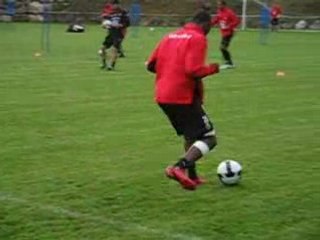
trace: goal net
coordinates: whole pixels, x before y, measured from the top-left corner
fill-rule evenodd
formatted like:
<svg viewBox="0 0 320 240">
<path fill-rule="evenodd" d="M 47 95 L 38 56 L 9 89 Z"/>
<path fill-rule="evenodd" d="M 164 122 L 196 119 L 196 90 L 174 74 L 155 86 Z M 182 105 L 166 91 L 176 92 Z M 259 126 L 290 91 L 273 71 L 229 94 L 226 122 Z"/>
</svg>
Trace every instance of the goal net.
<svg viewBox="0 0 320 240">
<path fill-rule="evenodd" d="M 241 29 L 254 28 L 259 28 L 263 19 L 263 9 L 268 9 L 270 11 L 274 2 L 281 6 L 283 12 L 281 15 L 279 24 L 281 29 L 288 29 L 311 30 L 320 30 L 320 16 L 319 12 L 320 6 L 320 1 L 316 0 L 306 0 L 302 1 L 298 0 L 285 1 L 257 0 L 237 0 L 242 2 L 242 7 L 241 16 L 242 22 Z"/>
</svg>

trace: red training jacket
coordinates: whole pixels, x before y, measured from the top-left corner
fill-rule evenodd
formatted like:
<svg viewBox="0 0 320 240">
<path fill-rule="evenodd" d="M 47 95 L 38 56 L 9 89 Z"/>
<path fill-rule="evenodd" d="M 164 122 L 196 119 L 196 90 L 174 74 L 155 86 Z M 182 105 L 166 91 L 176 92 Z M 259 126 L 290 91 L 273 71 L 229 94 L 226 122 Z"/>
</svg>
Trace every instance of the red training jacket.
<svg viewBox="0 0 320 240">
<path fill-rule="evenodd" d="M 193 23 L 188 23 L 182 28 L 165 36 L 160 42 L 150 57 L 147 63 L 148 69 L 149 70 L 156 73 L 155 90 L 155 100 L 157 103 L 172 104 L 191 104 L 195 99 L 200 98 L 203 100 L 203 83 L 201 79 L 209 75 L 219 72 L 219 66 L 216 64 L 205 65 L 205 61 L 207 52 L 207 39 L 204 32 L 200 26 Z"/>
<path fill-rule="evenodd" d="M 215 25 L 219 24 L 221 35 L 224 37 L 231 35 L 234 33 L 234 29 L 239 25 L 240 21 L 239 19 L 232 9 L 225 7 L 223 7 L 217 11 L 217 13 L 212 19 L 212 25 Z"/>
<path fill-rule="evenodd" d="M 276 19 L 279 18 L 282 13 L 282 9 L 280 5 L 273 5 L 271 9 L 271 12 L 270 12 L 272 19 Z"/>
</svg>

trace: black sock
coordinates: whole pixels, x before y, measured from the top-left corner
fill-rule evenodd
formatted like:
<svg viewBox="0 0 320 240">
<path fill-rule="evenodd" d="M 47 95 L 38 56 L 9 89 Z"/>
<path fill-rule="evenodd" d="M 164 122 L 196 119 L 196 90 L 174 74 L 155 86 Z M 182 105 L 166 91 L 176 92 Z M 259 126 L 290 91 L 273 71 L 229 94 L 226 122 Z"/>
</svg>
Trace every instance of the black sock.
<svg viewBox="0 0 320 240">
<path fill-rule="evenodd" d="M 188 174 L 190 179 L 197 179 L 198 178 L 197 173 L 195 165 L 193 168 L 188 168 Z"/>
<path fill-rule="evenodd" d="M 227 64 L 233 65 L 231 58 L 231 55 L 229 51 L 224 49 L 220 51 L 222 52 L 222 53 L 226 63 Z"/>
<path fill-rule="evenodd" d="M 197 179 L 198 178 L 196 170 L 196 165 L 194 161 L 189 161 L 184 158 L 183 158 L 179 160 L 174 166 L 181 168 L 186 169 L 188 170 L 188 174 L 189 178 L 193 179 Z"/>
<path fill-rule="evenodd" d="M 193 161 L 188 161 L 187 159 L 183 158 L 182 158 L 173 166 L 176 166 L 184 169 L 188 169 L 195 168 L 195 162 Z"/>
</svg>

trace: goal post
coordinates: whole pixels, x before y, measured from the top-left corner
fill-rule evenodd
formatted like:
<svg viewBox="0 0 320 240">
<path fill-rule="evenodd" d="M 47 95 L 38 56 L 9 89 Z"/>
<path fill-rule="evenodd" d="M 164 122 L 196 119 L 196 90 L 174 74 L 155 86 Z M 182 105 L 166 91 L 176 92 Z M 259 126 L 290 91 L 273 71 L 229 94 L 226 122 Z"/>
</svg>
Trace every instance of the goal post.
<svg viewBox="0 0 320 240">
<path fill-rule="evenodd" d="M 261 28 L 262 21 L 264 21 L 263 17 L 265 13 L 264 10 L 267 9 L 271 10 L 272 1 L 268 0 L 238 0 L 238 4 L 243 7 L 239 16 L 241 22 L 240 29 L 245 30 L 249 28 L 254 29 Z M 284 13 L 281 16 L 281 21 L 280 23 L 281 29 L 294 29 L 303 30 L 320 31 L 320 15 L 315 12 L 311 13 L 305 13 L 307 12 L 300 13 L 295 10 L 291 11 L 290 9 L 285 9 Z M 299 28 L 299 25 L 296 25 L 300 22 L 305 22 L 306 26 Z M 298 5 L 298 0 L 294 0 L 295 4 Z M 312 2 L 311 0 L 307 2 Z"/>
<path fill-rule="evenodd" d="M 242 14 L 241 25 L 241 29 L 244 30 L 246 29 L 246 23 L 247 7 L 247 0 L 242 0 Z"/>
<path fill-rule="evenodd" d="M 241 0 L 242 2 L 242 6 L 241 23 L 241 29 L 244 30 L 247 28 L 247 19 L 248 15 L 247 12 L 248 4 L 248 0 Z M 261 6 L 265 6 L 265 3 L 259 0 L 252 0 L 252 1 Z"/>
</svg>

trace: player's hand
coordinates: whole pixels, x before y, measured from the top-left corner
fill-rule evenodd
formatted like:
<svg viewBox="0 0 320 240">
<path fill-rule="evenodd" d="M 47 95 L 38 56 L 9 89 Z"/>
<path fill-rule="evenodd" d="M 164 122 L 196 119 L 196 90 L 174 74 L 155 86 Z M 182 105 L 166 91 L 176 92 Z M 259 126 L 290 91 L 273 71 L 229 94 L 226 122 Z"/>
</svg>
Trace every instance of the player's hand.
<svg viewBox="0 0 320 240">
<path fill-rule="evenodd" d="M 156 60 L 150 62 L 146 61 L 148 62 L 145 62 L 146 67 L 149 72 L 156 73 Z"/>
<path fill-rule="evenodd" d="M 237 34 L 238 33 L 238 29 L 236 28 L 234 28 L 233 31 L 233 36 Z"/>
<path fill-rule="evenodd" d="M 220 68 L 219 64 L 215 63 L 211 63 L 210 65 L 209 63 L 209 66 L 211 70 L 212 74 L 220 73 L 219 72 Z"/>
</svg>

